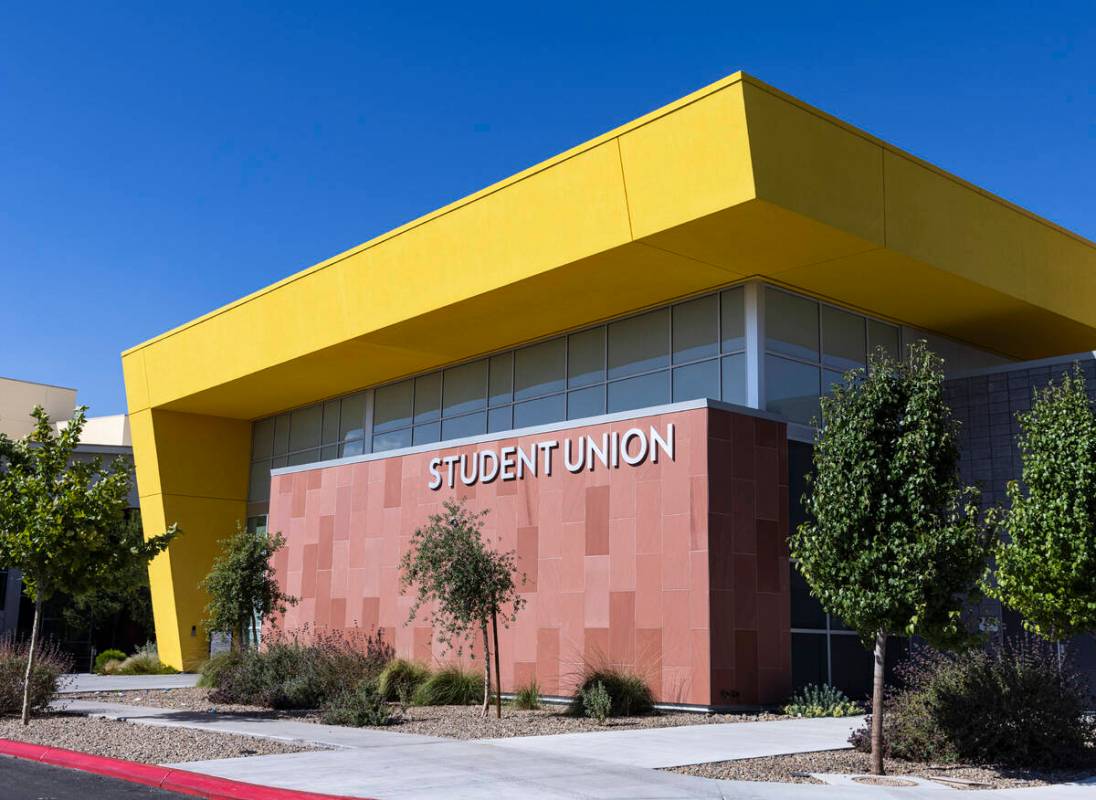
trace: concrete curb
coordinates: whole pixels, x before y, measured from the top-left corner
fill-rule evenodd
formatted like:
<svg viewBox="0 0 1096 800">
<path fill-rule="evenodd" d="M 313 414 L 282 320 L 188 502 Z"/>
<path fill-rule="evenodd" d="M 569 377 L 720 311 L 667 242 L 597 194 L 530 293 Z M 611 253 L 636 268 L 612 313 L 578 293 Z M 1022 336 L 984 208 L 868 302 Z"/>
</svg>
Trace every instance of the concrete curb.
<svg viewBox="0 0 1096 800">
<path fill-rule="evenodd" d="M 4 739 L 0 739 L 0 754 L 64 768 L 80 770 L 120 780 L 147 785 L 165 790 L 212 800 L 361 800 L 341 795 L 321 794 L 252 784 L 164 766 L 152 765 L 89 754 L 77 751 Z"/>
</svg>

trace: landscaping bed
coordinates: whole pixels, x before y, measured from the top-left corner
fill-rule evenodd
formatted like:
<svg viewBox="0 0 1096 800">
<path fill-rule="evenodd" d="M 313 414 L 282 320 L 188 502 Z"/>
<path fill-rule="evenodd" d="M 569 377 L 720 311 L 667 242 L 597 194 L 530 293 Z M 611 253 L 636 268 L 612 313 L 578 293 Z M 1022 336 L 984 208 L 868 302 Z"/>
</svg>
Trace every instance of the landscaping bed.
<svg viewBox="0 0 1096 800">
<path fill-rule="evenodd" d="M 869 755 L 852 750 L 833 750 L 808 753 L 716 762 L 669 768 L 665 771 L 715 779 L 793 783 L 822 783 L 808 773 L 865 774 L 869 773 Z M 966 789 L 1034 787 L 1081 780 L 1096 775 L 1096 758 L 1089 769 L 1025 770 L 969 765 L 935 765 L 887 758 L 884 770 L 891 776 L 911 776 L 932 779 L 954 779 L 953 787 Z"/>
<path fill-rule="evenodd" d="M 308 751 L 324 748 L 313 745 L 299 745 L 268 739 L 174 727 L 154 726 L 62 713 L 36 715 L 25 728 L 18 717 L 0 717 L 0 738 L 64 748 L 91 754 L 154 764 L 162 764 Z"/>
<path fill-rule="evenodd" d="M 537 710 L 520 710 L 504 704 L 502 720 L 496 719 L 494 706 L 488 719 L 479 718 L 479 705 L 409 706 L 398 721 L 383 727 L 384 730 L 460 739 L 498 738 L 609 730 L 657 728 L 687 725 L 731 723 L 785 719 L 781 716 L 769 713 L 715 714 L 680 712 L 662 712 L 630 717 L 611 717 L 601 724 L 591 718 L 568 715 L 564 706 L 546 706 Z M 320 722 L 320 715 L 314 711 L 274 711 L 256 706 L 222 704 L 209 701 L 209 689 L 187 688 L 79 693 L 65 696 L 69 698 L 136 705 L 184 711 L 227 713 L 243 713 L 259 716 L 290 716 L 307 722 Z"/>
</svg>

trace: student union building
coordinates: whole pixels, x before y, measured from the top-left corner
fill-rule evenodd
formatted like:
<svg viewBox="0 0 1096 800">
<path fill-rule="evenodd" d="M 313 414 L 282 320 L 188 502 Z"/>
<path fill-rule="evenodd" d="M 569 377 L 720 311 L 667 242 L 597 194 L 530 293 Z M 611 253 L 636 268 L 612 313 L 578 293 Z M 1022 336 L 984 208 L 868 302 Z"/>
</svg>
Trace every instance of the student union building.
<svg viewBox="0 0 1096 800">
<path fill-rule="evenodd" d="M 789 559 L 787 536 L 799 520 L 819 397 L 877 346 L 895 354 L 922 338 L 946 360 L 949 397 L 962 426 L 962 474 L 995 503 L 1018 469 L 1014 412 L 1029 403 L 1031 390 L 1080 361 L 1092 377 L 1096 329 L 1096 245 L 745 74 L 739 73 L 124 352 L 123 362 L 141 507 L 147 531 L 175 522 L 186 532 L 150 568 L 160 657 L 179 668 L 194 668 L 209 654 L 199 582 L 236 523 L 282 532 L 288 544 L 273 559 L 282 588 L 297 599 L 282 625 L 382 629 L 401 655 L 437 664 L 448 660 L 424 619 L 407 620 L 411 598 L 401 594 L 398 563 L 413 531 L 453 497 L 487 513 L 484 532 L 499 548 L 515 551 L 526 606 L 501 638 L 503 690 L 536 680 L 544 696 L 567 696 L 583 663 L 607 662 L 637 671 L 665 705 L 716 707 L 780 703 L 796 685 L 829 681 L 857 696 L 866 691 L 872 663 L 855 636 L 814 602 Z M 990 630 L 1015 630 L 1016 621 L 998 609 Z"/>
</svg>

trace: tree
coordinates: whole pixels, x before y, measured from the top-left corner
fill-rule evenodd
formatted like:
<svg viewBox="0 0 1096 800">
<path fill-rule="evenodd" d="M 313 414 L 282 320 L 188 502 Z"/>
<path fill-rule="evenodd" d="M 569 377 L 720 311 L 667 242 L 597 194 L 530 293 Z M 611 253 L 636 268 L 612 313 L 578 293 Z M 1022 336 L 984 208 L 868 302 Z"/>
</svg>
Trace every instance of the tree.
<svg viewBox="0 0 1096 800">
<path fill-rule="evenodd" d="M 210 632 L 232 633 L 233 649 L 241 649 L 250 629 L 252 642 L 257 641 L 255 620 L 263 621 L 285 613 L 288 605 L 297 603 L 296 598 L 281 592 L 270 558 L 285 545 L 284 537 L 278 532 L 249 532 L 238 523 L 235 534 L 220 541 L 221 553 L 214 561 L 210 571 L 199 587 L 209 595 L 205 625 Z"/>
<path fill-rule="evenodd" d="M 483 541 L 482 526 L 486 511 L 472 512 L 461 503 L 446 500 L 442 513 L 431 516 L 428 525 L 415 531 L 401 560 L 401 593 L 414 586 L 416 594 L 407 622 L 415 618 L 420 609 L 429 608 L 429 618 L 438 641 L 446 648 L 455 646 L 459 654 L 461 641 L 478 627 L 482 637 L 484 665 L 484 696 L 481 714 L 486 717 L 489 708 L 491 679 L 491 648 L 488 636 L 488 623 L 493 628 L 497 698 L 497 713 L 501 718 L 501 686 L 499 682 L 498 623 L 500 617 L 506 626 L 515 620 L 525 601 L 517 592 L 514 578 L 516 563 L 514 551 L 498 552 Z"/>
<path fill-rule="evenodd" d="M 162 535 L 130 542 L 128 547 L 120 547 L 116 534 L 123 521 L 130 485 L 129 463 L 117 458 L 104 470 L 100 460 L 80 461 L 72 458 L 85 422 L 85 407 L 79 407 L 67 425 L 58 433 L 41 407 L 34 408 L 35 429 L 24 438 L 14 441 L 0 434 L 0 563 L 22 571 L 25 593 L 35 604 L 24 685 L 23 724 L 29 723 L 29 686 L 43 603 L 59 592 L 81 595 L 137 565 L 143 565 L 165 549 L 178 532 L 174 524 Z"/>
<path fill-rule="evenodd" d="M 1017 414 L 1022 429 L 1017 443 L 1021 452 L 1023 485 L 1014 480 L 1006 487 L 1011 506 L 1000 516 L 999 527 L 1006 536 L 997 544 L 995 584 L 987 585 L 987 593 L 1019 613 L 1027 630 L 1053 641 L 1096 630 L 1096 415 L 1087 393 L 1084 375 L 1078 365 L 1071 377 L 1067 372 L 1058 386 L 1052 382 L 1035 393 L 1030 411 Z"/>
<path fill-rule="evenodd" d="M 872 707 L 872 771 L 882 775 L 883 681 L 887 637 L 892 634 L 919 635 L 940 648 L 971 641 L 960 617 L 967 597 L 985 572 L 991 540 L 978 517 L 976 489 L 959 487 L 955 426 L 943 395 L 942 360 L 919 343 L 909 346 L 905 360 L 895 361 L 880 350 L 870 358 L 868 368 L 851 371 L 830 397 L 821 399 L 822 423 L 815 438 L 813 471 L 804 500 L 808 519 L 791 535 L 791 554 L 812 592 L 827 612 L 838 616 L 859 634 L 866 648 L 875 650 Z"/>
</svg>

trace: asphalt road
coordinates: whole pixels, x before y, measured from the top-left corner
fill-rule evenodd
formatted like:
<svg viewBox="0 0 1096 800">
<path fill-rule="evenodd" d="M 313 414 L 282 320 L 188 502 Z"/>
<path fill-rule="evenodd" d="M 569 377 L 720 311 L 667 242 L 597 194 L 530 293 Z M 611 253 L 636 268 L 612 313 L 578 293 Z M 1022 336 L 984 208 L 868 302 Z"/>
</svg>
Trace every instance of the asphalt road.
<svg viewBox="0 0 1096 800">
<path fill-rule="evenodd" d="M 0 800 L 107 800 L 194 800 L 193 796 L 187 796 L 142 785 L 113 779 L 82 771 L 60 768 L 20 759 L 0 756 Z"/>
</svg>

